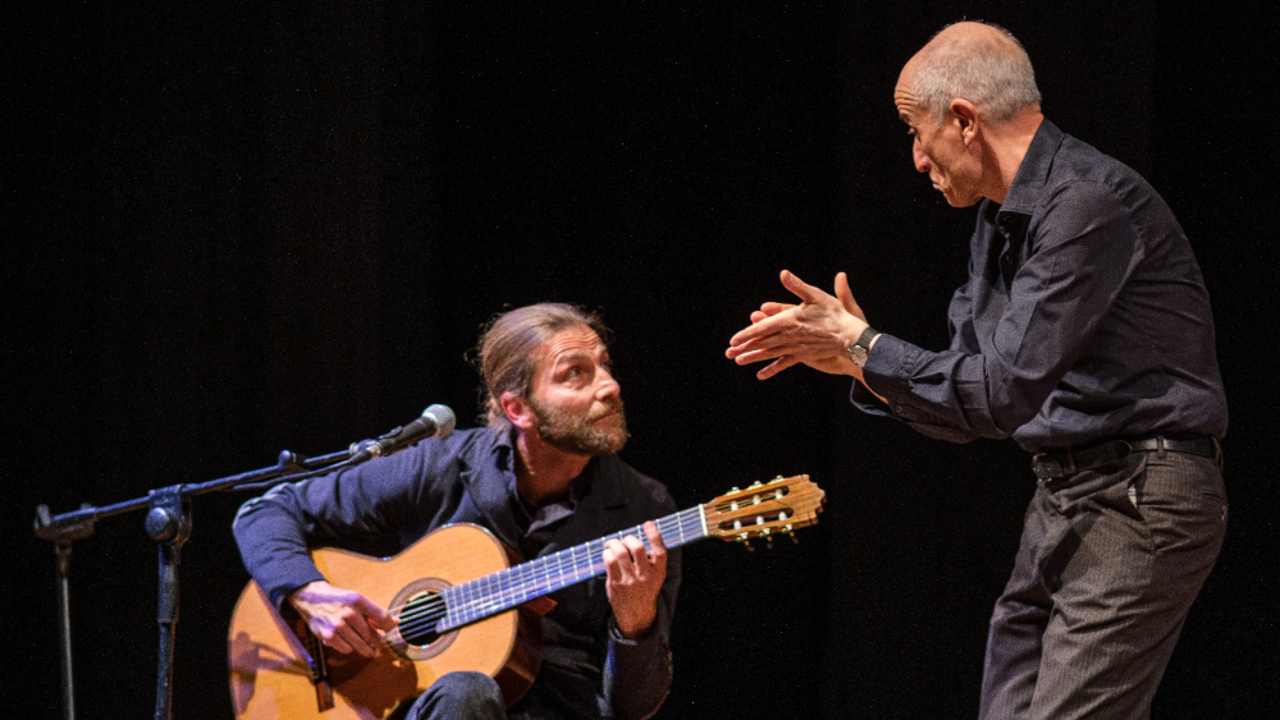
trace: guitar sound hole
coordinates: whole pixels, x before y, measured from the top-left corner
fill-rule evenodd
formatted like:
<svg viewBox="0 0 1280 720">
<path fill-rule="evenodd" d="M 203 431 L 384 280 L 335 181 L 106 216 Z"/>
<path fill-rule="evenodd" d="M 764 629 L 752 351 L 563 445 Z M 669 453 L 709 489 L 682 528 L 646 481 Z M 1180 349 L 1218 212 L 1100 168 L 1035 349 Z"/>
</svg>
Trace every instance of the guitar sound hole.
<svg viewBox="0 0 1280 720">
<path fill-rule="evenodd" d="M 433 643 L 441 636 L 436 631 L 437 624 L 444 616 L 446 610 L 444 600 L 437 592 L 426 592 L 411 597 L 405 604 L 399 615 L 400 624 L 399 628 L 401 636 L 407 644 L 422 647 Z"/>
<path fill-rule="evenodd" d="M 449 648 L 457 634 L 456 629 L 441 633 L 436 630 L 449 611 L 443 593 L 450 587 L 450 583 L 438 578 L 419 578 L 402 588 L 387 606 L 397 609 L 396 614 L 400 622 L 397 632 L 389 635 L 387 645 L 395 654 L 412 661 L 422 661 L 438 656 Z"/>
</svg>

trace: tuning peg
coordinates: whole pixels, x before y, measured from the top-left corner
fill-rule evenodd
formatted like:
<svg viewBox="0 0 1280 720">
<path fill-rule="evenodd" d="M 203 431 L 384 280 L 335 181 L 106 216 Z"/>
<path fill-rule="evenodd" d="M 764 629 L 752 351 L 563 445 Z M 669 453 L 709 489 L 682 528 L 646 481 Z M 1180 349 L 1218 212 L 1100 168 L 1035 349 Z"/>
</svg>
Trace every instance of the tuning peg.
<svg viewBox="0 0 1280 720">
<path fill-rule="evenodd" d="M 754 547 L 750 544 L 749 539 L 749 533 L 743 533 L 737 537 L 737 541 L 741 543 L 746 547 L 748 551 L 754 551 Z"/>
<path fill-rule="evenodd" d="M 787 525 L 788 529 L 789 529 L 787 534 L 790 538 L 793 544 L 798 544 L 798 540 L 795 535 L 794 532 L 790 532 L 790 525 Z"/>
<path fill-rule="evenodd" d="M 762 483 L 759 481 L 755 481 L 750 487 L 754 488 L 762 486 Z"/>
</svg>

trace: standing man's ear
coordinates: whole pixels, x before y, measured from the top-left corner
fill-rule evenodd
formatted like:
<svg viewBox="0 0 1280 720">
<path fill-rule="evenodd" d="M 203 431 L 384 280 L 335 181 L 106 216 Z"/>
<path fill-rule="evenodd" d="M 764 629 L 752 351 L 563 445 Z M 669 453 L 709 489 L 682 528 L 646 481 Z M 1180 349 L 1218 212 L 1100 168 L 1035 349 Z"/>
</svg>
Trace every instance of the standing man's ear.
<svg viewBox="0 0 1280 720">
<path fill-rule="evenodd" d="M 534 425 L 535 419 L 531 408 L 524 398 L 512 392 L 506 390 L 500 397 L 500 404 L 507 419 L 516 427 L 522 430 L 530 430 Z"/>
<path fill-rule="evenodd" d="M 974 137 L 976 137 L 979 131 L 978 112 L 976 107 L 969 101 L 962 98 L 956 98 L 949 104 L 949 110 L 955 117 L 964 144 L 968 146 Z"/>
</svg>

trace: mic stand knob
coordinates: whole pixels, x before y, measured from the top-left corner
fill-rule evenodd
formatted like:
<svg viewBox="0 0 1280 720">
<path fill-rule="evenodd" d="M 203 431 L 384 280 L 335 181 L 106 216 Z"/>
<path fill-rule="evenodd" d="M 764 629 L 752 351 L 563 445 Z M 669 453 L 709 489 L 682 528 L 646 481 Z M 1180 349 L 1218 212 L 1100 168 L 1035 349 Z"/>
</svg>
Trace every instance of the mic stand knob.
<svg viewBox="0 0 1280 720">
<path fill-rule="evenodd" d="M 190 536 L 192 528 L 189 501 L 184 495 L 184 485 L 178 485 L 151 491 L 150 496 L 151 507 L 145 520 L 148 533 L 159 543 L 158 621 L 160 636 L 160 659 L 157 678 L 155 720 L 168 720 L 173 716 L 171 711 L 175 640 L 180 597 L 177 567 L 180 563 L 181 549 Z"/>
</svg>

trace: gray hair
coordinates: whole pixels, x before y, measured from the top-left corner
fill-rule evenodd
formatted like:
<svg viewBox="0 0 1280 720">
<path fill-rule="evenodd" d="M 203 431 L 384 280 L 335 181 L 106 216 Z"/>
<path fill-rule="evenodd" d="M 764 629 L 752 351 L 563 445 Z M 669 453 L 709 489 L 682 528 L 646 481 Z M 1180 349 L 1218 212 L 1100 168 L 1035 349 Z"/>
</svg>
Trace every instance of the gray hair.
<svg viewBox="0 0 1280 720">
<path fill-rule="evenodd" d="M 934 123 L 940 125 L 945 121 L 947 110 L 952 100 L 962 98 L 971 102 L 992 120 L 998 122 L 1008 121 L 1025 108 L 1039 103 L 1041 99 L 1030 60 L 1021 43 L 1008 31 L 998 26 L 987 24 L 1010 42 L 997 39 L 966 37 L 947 40 L 922 53 L 913 83 L 912 91 L 921 107 L 928 112 Z"/>
</svg>

